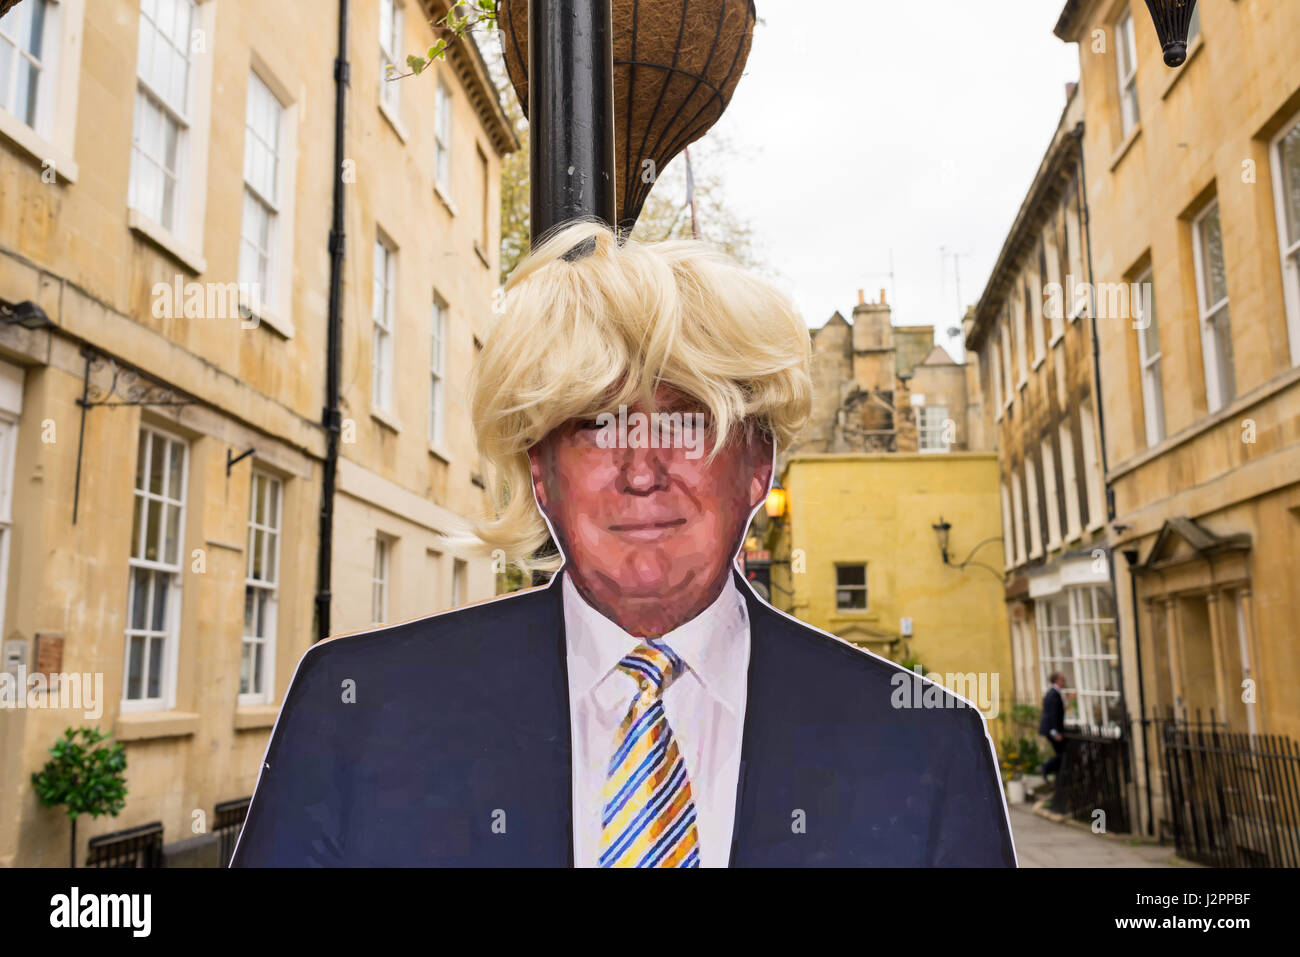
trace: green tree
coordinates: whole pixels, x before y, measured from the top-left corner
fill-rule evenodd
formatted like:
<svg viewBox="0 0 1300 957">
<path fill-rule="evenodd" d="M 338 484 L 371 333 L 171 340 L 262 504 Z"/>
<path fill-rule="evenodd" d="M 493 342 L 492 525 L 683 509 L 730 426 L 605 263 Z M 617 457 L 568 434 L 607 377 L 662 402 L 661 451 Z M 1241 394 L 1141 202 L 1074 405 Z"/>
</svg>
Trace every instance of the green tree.
<svg viewBox="0 0 1300 957">
<path fill-rule="evenodd" d="M 121 742 L 108 743 L 112 739 L 92 726 L 77 729 L 69 728 L 48 752 L 53 756 L 39 773 L 33 773 L 31 777 L 38 799 L 44 807 L 64 806 L 71 823 L 70 866 L 76 867 L 76 821 L 81 814 L 88 814 L 96 818 L 104 814 L 116 816 L 124 806 L 127 791 L 125 777 L 126 759 Z"/>
</svg>

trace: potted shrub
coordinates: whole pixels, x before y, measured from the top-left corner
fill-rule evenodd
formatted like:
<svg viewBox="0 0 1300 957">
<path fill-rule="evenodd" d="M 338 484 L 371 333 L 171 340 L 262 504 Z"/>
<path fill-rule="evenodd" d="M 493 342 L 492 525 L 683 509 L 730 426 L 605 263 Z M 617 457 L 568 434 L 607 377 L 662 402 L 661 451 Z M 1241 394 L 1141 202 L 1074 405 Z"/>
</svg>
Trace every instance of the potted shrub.
<svg viewBox="0 0 1300 957">
<path fill-rule="evenodd" d="M 39 802 L 46 807 L 64 806 L 71 823 L 70 866 L 76 867 L 76 822 L 79 815 L 86 814 L 96 817 L 105 814 L 116 816 L 124 807 L 126 792 L 125 770 L 126 762 L 123 746 L 93 727 L 67 728 L 64 734 L 48 752 L 53 756 L 39 773 L 33 773 L 31 777 Z"/>
</svg>

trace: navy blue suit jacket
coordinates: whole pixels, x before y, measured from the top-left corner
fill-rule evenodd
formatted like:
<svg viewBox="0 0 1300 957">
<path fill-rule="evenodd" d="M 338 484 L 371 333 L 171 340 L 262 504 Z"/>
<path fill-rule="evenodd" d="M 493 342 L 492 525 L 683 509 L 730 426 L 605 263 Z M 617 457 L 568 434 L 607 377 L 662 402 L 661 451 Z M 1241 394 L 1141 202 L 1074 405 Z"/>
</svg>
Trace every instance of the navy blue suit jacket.
<svg viewBox="0 0 1300 957">
<path fill-rule="evenodd" d="M 302 657 L 277 720 L 231 866 L 569 866 L 573 864 L 570 717 L 560 574 L 548 586 L 434 616 L 321 642 Z M 741 866 L 1016 866 L 995 758 L 980 713 L 945 690 L 942 701 L 957 707 L 895 707 L 900 681 L 921 682 L 909 672 L 787 617 L 756 597 L 737 574 L 750 613 L 751 649 L 731 865 Z"/>
</svg>

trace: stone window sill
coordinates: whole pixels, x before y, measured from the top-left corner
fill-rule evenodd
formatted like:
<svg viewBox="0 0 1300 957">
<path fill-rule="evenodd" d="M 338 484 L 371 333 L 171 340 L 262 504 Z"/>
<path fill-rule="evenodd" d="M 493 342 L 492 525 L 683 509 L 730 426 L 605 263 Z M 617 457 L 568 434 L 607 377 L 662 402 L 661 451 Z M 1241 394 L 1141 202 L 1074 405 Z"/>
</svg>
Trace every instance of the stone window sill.
<svg viewBox="0 0 1300 957">
<path fill-rule="evenodd" d="M 58 179 L 75 184 L 79 174 L 78 165 L 70 154 L 59 148 L 7 111 L 0 109 L 0 134 L 25 152 L 40 165 L 43 172 L 47 163 Z"/>
<path fill-rule="evenodd" d="M 278 705 L 250 705 L 237 708 L 234 718 L 234 730 L 254 730 L 273 727 L 277 719 L 280 710 Z"/>
<path fill-rule="evenodd" d="M 206 262 L 200 251 L 192 247 L 164 227 L 134 209 L 129 209 L 128 214 L 128 226 L 132 231 L 153 243 L 191 272 L 197 275 L 206 271 Z"/>
<path fill-rule="evenodd" d="M 1135 124 L 1113 155 L 1110 162 L 1109 168 L 1112 173 L 1121 162 L 1141 135 L 1142 129 L 1140 122 Z"/>
<path fill-rule="evenodd" d="M 158 739 L 172 737 L 190 736 L 197 732 L 200 718 L 200 714 L 175 711 L 142 711 L 120 713 L 114 725 L 113 736 L 117 741 L 128 741 Z"/>
</svg>

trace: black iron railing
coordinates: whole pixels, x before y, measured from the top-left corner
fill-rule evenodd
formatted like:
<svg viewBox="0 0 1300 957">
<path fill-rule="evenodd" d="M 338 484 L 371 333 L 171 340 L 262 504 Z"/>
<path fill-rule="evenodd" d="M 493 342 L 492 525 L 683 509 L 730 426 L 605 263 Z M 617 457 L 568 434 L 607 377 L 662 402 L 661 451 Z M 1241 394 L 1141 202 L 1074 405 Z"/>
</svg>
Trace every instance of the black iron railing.
<svg viewBox="0 0 1300 957">
<path fill-rule="evenodd" d="M 1121 725 L 1105 727 L 1067 727 L 1064 732 L 1065 745 L 1050 807 L 1054 811 L 1092 825 L 1100 822 L 1106 832 L 1128 833 L 1132 830 L 1133 815 L 1130 806 L 1130 740 L 1127 730 Z M 1104 816 L 1099 818 L 1097 811 L 1103 812 Z"/>
<path fill-rule="evenodd" d="M 160 820 L 143 825 L 91 838 L 88 845 L 87 867 L 102 868 L 155 868 L 163 866 L 163 825 Z"/>
<path fill-rule="evenodd" d="M 1202 723 L 1198 712 L 1196 722 L 1166 722 L 1162 728 L 1162 758 L 1167 812 L 1179 856 L 1201 863 L 1221 867 L 1300 867 L 1300 748 L 1292 739 L 1279 735 L 1232 733 L 1212 719 Z"/>
<path fill-rule="evenodd" d="M 218 836 L 220 844 L 220 867 L 228 867 L 240 832 L 244 823 L 251 800 L 250 796 L 219 803 L 215 807 L 215 816 L 214 831 Z"/>
</svg>

